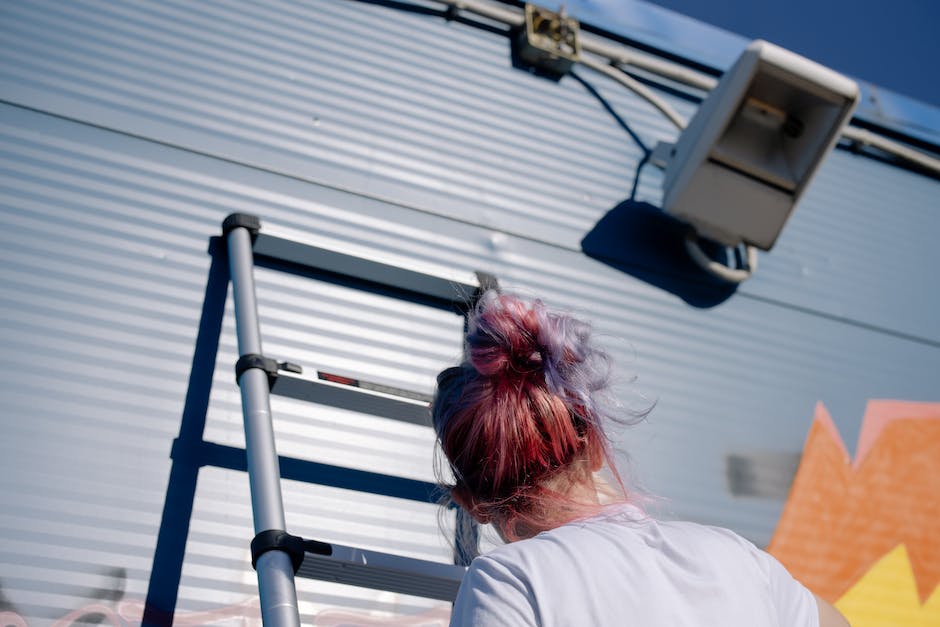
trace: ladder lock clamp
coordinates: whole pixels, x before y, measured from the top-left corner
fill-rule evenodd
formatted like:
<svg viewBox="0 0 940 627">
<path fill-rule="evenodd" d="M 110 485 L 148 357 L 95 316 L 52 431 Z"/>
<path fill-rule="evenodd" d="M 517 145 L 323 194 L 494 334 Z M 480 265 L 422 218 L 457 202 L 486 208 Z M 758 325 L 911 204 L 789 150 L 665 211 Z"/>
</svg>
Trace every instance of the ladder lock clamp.
<svg viewBox="0 0 940 627">
<path fill-rule="evenodd" d="M 252 567 L 256 569 L 257 560 L 263 554 L 272 550 L 278 550 L 287 553 L 291 561 L 295 575 L 302 563 L 306 552 L 327 556 L 332 555 L 332 546 L 328 543 L 312 540 L 306 540 L 298 536 L 292 535 L 283 530 L 268 530 L 258 533 L 252 540 L 250 546 Z"/>
<path fill-rule="evenodd" d="M 302 368 L 295 364 L 288 362 L 279 362 L 273 358 L 269 358 L 259 354 L 251 353 L 240 356 L 235 365 L 235 370 L 236 382 L 240 384 L 240 379 L 243 373 L 250 369 L 257 368 L 262 370 L 268 375 L 269 387 L 277 376 L 279 371 L 285 371 L 300 374 L 302 373 Z"/>
</svg>

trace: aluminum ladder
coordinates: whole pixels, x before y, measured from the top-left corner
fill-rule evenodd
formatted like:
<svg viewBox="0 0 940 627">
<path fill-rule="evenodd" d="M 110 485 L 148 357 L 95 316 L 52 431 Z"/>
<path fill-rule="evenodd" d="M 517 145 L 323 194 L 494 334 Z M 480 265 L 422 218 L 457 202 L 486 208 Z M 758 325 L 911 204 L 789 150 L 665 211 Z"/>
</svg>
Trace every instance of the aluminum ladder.
<svg viewBox="0 0 940 627">
<path fill-rule="evenodd" d="M 227 246 L 236 321 L 239 358 L 236 365 L 236 376 L 241 392 L 249 479 L 255 536 L 251 543 L 252 563 L 257 573 L 263 622 L 266 627 L 294 627 L 300 624 L 294 575 L 443 600 L 453 600 L 467 567 L 435 562 L 301 538 L 287 533 L 280 484 L 280 471 L 271 416 L 270 393 L 424 425 L 428 424 L 427 399 L 402 391 L 321 373 L 317 381 L 298 377 L 301 368 L 266 357 L 262 349 L 254 282 L 255 254 L 297 268 L 306 268 L 354 278 L 368 283 L 455 305 L 462 312 L 467 312 L 484 289 L 497 286 L 493 276 L 477 272 L 479 285 L 468 285 L 264 234 L 258 217 L 246 214 L 232 214 L 222 223 L 223 236 Z M 458 546 L 458 553 L 466 554 L 467 547 Z M 402 479 L 406 493 L 410 480 Z"/>
</svg>

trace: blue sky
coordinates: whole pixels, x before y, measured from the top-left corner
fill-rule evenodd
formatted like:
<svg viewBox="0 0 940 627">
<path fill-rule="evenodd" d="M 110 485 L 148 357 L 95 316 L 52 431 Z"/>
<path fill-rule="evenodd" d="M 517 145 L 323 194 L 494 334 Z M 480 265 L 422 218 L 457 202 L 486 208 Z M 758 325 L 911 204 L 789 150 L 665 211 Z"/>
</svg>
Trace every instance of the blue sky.
<svg viewBox="0 0 940 627">
<path fill-rule="evenodd" d="M 865 0 L 651 0 L 656 4 L 751 39 L 762 38 L 787 48 L 848 75 L 940 108 L 940 77 L 936 67 L 940 57 L 940 0 L 894 0 L 890 2 Z M 636 0 L 569 0 L 567 4 L 574 15 L 582 4 L 614 14 Z"/>
</svg>

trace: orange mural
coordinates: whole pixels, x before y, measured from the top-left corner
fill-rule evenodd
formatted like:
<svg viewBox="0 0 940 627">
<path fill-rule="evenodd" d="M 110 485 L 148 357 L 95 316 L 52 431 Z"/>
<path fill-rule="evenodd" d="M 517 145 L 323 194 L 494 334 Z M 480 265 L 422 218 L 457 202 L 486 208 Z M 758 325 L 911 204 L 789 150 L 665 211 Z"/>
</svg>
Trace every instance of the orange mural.
<svg viewBox="0 0 940 627">
<path fill-rule="evenodd" d="M 921 403 L 894 401 L 869 401 L 865 413 L 854 463 L 827 411 L 818 405 L 792 489 L 769 549 L 798 579 L 820 596 L 836 604 L 856 625 L 940 625 L 940 597 L 935 591 L 940 580 L 940 403 Z M 917 623 L 905 621 L 916 615 Z"/>
</svg>

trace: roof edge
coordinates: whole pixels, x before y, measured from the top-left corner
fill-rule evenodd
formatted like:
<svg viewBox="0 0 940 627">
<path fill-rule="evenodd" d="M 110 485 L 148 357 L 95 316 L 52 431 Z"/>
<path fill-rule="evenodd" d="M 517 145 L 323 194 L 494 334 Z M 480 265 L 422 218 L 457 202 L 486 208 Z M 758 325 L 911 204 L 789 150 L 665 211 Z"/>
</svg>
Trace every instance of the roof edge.
<svg viewBox="0 0 940 627">
<path fill-rule="evenodd" d="M 544 0 L 544 6 L 556 10 L 564 3 L 568 13 L 580 21 L 583 29 L 663 57 L 707 74 L 718 76 L 731 67 L 750 42 L 747 38 L 642 0 L 635 0 L 625 3 L 615 20 L 598 7 L 576 1 Z M 860 85 L 861 97 L 853 119 L 863 127 L 933 152 L 940 152 L 940 108 L 933 106 L 862 80 L 852 77 Z M 526 3 L 520 0 L 499 0 L 505 4 L 521 7 Z"/>
</svg>

